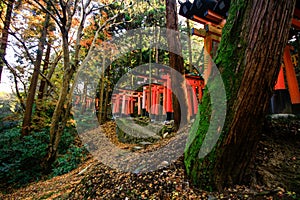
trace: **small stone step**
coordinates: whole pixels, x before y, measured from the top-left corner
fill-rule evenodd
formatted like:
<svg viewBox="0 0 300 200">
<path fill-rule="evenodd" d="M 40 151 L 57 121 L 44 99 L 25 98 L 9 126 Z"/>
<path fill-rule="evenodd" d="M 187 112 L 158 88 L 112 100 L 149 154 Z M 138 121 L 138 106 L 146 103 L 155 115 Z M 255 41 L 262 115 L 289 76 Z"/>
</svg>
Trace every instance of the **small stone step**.
<svg viewBox="0 0 300 200">
<path fill-rule="evenodd" d="M 137 151 L 143 149 L 143 147 L 139 146 L 135 146 L 131 149 L 134 151 Z"/>
<path fill-rule="evenodd" d="M 145 141 L 138 143 L 142 145 L 145 146 L 153 144 L 150 142 Z"/>
</svg>

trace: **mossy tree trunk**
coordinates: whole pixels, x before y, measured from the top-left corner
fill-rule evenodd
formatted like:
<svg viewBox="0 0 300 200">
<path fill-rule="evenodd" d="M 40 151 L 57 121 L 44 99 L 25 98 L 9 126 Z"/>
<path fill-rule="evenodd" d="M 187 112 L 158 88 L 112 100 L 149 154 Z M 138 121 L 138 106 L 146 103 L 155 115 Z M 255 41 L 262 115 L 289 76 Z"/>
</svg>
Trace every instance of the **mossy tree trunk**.
<svg viewBox="0 0 300 200">
<path fill-rule="evenodd" d="M 208 155 L 203 158 L 198 158 L 198 153 L 207 130 L 206 128 L 212 113 L 209 97 L 209 93 L 205 92 L 202 105 L 200 108 L 200 118 L 196 135 L 185 149 L 185 163 L 188 175 L 192 178 L 193 182 L 203 189 L 216 189 L 221 190 L 226 186 L 230 186 L 234 184 L 249 183 L 251 176 L 251 165 L 260 136 L 264 117 L 268 110 L 269 101 L 271 97 L 273 88 L 279 71 L 282 60 L 284 47 L 287 43 L 295 1 L 273 0 L 268 1 L 262 0 L 232 0 L 231 3 L 230 13 L 223 31 L 222 40 L 215 61 L 220 71 L 225 86 L 227 103 L 227 113 L 224 126 L 219 139 L 212 151 Z"/>
</svg>

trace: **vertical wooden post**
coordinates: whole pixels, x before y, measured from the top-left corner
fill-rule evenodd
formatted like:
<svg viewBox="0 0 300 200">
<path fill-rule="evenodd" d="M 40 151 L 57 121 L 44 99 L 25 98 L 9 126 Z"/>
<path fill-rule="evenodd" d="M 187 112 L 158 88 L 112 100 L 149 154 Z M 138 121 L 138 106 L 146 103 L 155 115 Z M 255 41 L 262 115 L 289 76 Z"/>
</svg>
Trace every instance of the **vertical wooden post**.
<svg viewBox="0 0 300 200">
<path fill-rule="evenodd" d="M 167 99 L 167 82 L 164 82 L 163 95 L 163 111 L 162 112 L 164 116 L 166 113 Z"/>
<path fill-rule="evenodd" d="M 167 104 L 166 112 L 173 112 L 172 103 L 172 96 L 171 85 L 171 81 L 170 76 L 167 76 L 167 102 L 166 100 Z"/>
<path fill-rule="evenodd" d="M 112 98 L 112 114 L 115 114 L 116 112 L 116 95 L 113 95 Z M 95 104 L 96 109 L 97 107 L 97 105 Z M 97 103 L 97 98 L 96 101 Z"/>
<path fill-rule="evenodd" d="M 283 70 L 283 66 L 281 66 L 277 81 L 276 80 L 276 84 L 274 88 L 275 90 L 286 89 L 285 84 L 284 74 Z"/>
<path fill-rule="evenodd" d="M 188 107 L 190 116 L 193 116 L 193 107 L 192 109 L 193 105 L 192 98 L 191 94 L 192 96 L 192 92 L 189 88 L 185 89 L 187 90 L 188 102 Z"/>
<path fill-rule="evenodd" d="M 134 112 L 134 102 L 133 93 L 131 93 L 130 100 L 130 114 L 133 114 Z"/>
<path fill-rule="evenodd" d="M 151 109 L 151 113 L 155 115 L 156 115 L 156 97 L 157 93 L 156 88 L 157 86 L 156 85 L 152 85 L 152 96 Z"/>
<path fill-rule="evenodd" d="M 143 91 L 142 102 L 142 109 L 146 109 L 146 92 L 147 88 L 145 87 L 143 87 Z"/>
<path fill-rule="evenodd" d="M 156 99 L 155 114 L 158 115 L 159 115 L 159 111 L 160 105 L 159 107 L 160 103 L 160 95 L 161 93 L 160 86 L 157 86 L 157 92 Z"/>
<path fill-rule="evenodd" d="M 116 97 L 115 108 L 116 106 L 115 111 L 116 113 L 120 113 L 120 94 L 116 94 Z"/>
<path fill-rule="evenodd" d="M 197 114 L 198 108 L 198 103 L 197 98 L 196 94 L 197 96 L 196 85 L 193 85 L 192 89 L 193 87 L 193 102 L 194 110 L 194 114 Z"/>
<path fill-rule="evenodd" d="M 126 115 L 129 115 L 130 113 L 130 99 L 128 96 L 126 99 L 126 104 L 125 102 L 126 108 Z"/>
<path fill-rule="evenodd" d="M 126 105 L 125 107 L 126 103 L 125 105 L 126 101 L 126 94 L 123 93 L 122 96 L 122 114 L 126 114 L 126 110 L 125 109 Z"/>
<path fill-rule="evenodd" d="M 198 90 L 198 101 L 201 102 L 202 101 L 203 93 L 202 89 L 203 89 L 205 84 L 203 80 L 203 82 L 201 81 L 200 80 L 198 86 L 197 84 Z"/>
<path fill-rule="evenodd" d="M 138 97 L 137 101 L 138 99 L 138 115 L 141 115 L 141 93 L 139 92 L 137 96 L 138 96 L 137 99 Z"/>
<path fill-rule="evenodd" d="M 292 104 L 300 104 L 300 95 L 298 83 L 296 76 L 296 75 L 293 64 L 292 64 L 290 52 L 290 47 L 288 46 L 286 46 L 284 50 L 284 63 L 286 70 L 286 74 L 288 86 L 289 91 L 291 99 Z"/>
<path fill-rule="evenodd" d="M 208 63 L 207 64 L 206 68 L 204 65 L 204 80 L 207 81 L 211 73 L 212 67 L 212 60 L 211 56 L 212 46 L 212 39 L 211 35 L 208 34 L 204 39 L 204 51 L 205 49 L 204 54 L 205 58 L 203 59 L 205 59 L 204 63 Z"/>
</svg>

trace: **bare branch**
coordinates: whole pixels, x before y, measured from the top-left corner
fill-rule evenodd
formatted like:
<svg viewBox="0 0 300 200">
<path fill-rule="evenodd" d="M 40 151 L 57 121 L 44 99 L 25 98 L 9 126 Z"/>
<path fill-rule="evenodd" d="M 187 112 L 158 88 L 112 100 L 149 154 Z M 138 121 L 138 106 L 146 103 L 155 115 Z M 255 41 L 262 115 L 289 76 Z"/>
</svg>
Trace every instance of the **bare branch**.
<svg viewBox="0 0 300 200">
<path fill-rule="evenodd" d="M 59 19 L 62 20 L 59 10 L 58 11 L 52 0 L 48 0 L 50 1 L 47 1 L 47 3 L 50 3 L 52 8 Z"/>
<path fill-rule="evenodd" d="M 71 18 L 74 16 L 77 8 L 78 2 L 78 0 L 75 0 L 73 12 L 71 13 L 69 14 L 71 14 Z M 90 2 L 90 0 L 87 2 L 89 2 L 88 5 Z M 69 6 L 71 7 L 70 4 Z M 83 1 L 82 0 L 82 2 L 83 2 Z"/>
<path fill-rule="evenodd" d="M 9 70 L 10 70 L 14 77 L 15 88 L 16 90 L 17 96 L 19 100 L 23 110 L 25 110 L 25 104 L 21 95 L 18 88 L 18 78 L 21 83 L 22 83 L 24 90 L 26 96 L 26 86 L 24 82 L 22 81 L 22 77 L 20 77 L 16 71 L 7 61 L 4 57 L 5 56 L 1 56 L 1 58 Z"/>
<path fill-rule="evenodd" d="M 62 22 L 62 19 L 58 11 L 51 0 L 49 2 L 52 6 L 57 16 L 56 18 L 54 14 L 53 16 L 53 13 L 43 6 L 39 1 L 40 0 L 33 0 L 41 9 L 50 15 L 52 19 L 56 22 L 56 23 L 61 29 L 62 25 L 60 23 L 61 20 Z M 58 19 L 57 18 L 61 19 L 60 20 L 60 22 Z"/>
<path fill-rule="evenodd" d="M 34 64 L 34 60 L 31 55 L 24 41 L 19 38 L 16 34 L 17 33 L 14 33 L 10 31 L 9 30 L 9 34 L 13 36 L 18 42 L 20 42 L 24 49 L 26 53 L 26 54 L 30 60 L 32 64 L 33 62 Z"/>
<path fill-rule="evenodd" d="M 84 66 L 86 64 L 90 57 L 95 47 L 96 39 L 98 38 L 99 32 L 103 30 L 107 25 L 110 22 L 116 19 L 119 15 L 123 14 L 123 12 L 129 8 L 133 6 L 133 4 L 129 6 L 124 9 L 124 11 L 119 13 L 115 15 L 107 20 L 100 26 L 99 27 L 96 32 L 91 45 L 90 49 L 88 51 L 87 55 L 81 64 L 81 66 Z M 76 77 L 77 79 L 77 76 Z"/>
</svg>

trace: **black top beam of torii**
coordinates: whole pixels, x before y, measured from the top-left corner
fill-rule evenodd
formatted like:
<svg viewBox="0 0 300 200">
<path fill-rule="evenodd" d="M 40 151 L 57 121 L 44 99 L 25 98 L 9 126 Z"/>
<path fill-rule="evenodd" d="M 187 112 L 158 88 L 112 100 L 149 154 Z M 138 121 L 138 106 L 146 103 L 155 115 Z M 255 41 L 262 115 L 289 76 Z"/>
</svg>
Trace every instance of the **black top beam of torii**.
<svg viewBox="0 0 300 200">
<path fill-rule="evenodd" d="M 213 19 L 208 15 L 210 15 L 210 11 L 222 17 L 223 18 L 227 18 L 230 5 L 230 0 L 194 0 L 193 3 L 188 0 L 184 2 L 180 0 L 178 0 L 180 5 L 182 5 L 180 7 L 179 14 L 189 19 L 193 19 L 196 16 L 205 19 L 209 21 Z"/>
<path fill-rule="evenodd" d="M 228 13 L 230 5 L 230 0 L 182 0 L 178 0 L 179 4 L 181 5 L 180 7 L 179 14 L 189 19 L 193 19 L 194 16 L 196 16 L 207 20 L 210 21 L 209 14 L 210 11 L 213 12 L 226 19 L 228 17 Z M 300 1 L 298 0 L 296 2 L 295 11 L 294 15 L 298 18 L 300 18 Z"/>
</svg>

